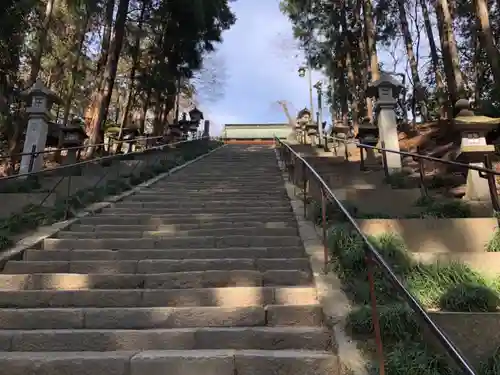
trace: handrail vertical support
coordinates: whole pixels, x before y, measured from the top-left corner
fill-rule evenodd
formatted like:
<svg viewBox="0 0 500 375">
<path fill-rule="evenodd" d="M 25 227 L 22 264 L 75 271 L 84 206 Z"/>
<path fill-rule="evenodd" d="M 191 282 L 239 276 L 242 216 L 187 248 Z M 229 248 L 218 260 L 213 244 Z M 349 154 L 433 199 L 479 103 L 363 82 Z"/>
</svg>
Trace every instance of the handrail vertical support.
<svg viewBox="0 0 500 375">
<path fill-rule="evenodd" d="M 374 330 L 379 366 L 379 375 L 385 375 L 385 365 L 383 349 L 383 344 L 381 334 L 380 324 L 379 319 L 377 308 L 377 302 L 376 298 L 374 281 L 373 270 L 373 261 L 369 253 L 368 249 L 365 253 L 365 263 L 366 263 L 369 282 L 371 305 L 372 321 Z"/>
<path fill-rule="evenodd" d="M 384 173 L 386 178 L 389 178 L 389 172 L 387 162 L 387 156 L 385 148 L 385 142 L 383 141 L 381 141 L 381 148 L 383 167 Z"/>
<path fill-rule="evenodd" d="M 303 161 L 302 165 L 302 169 L 303 187 L 302 185 L 303 191 L 303 215 L 305 219 L 307 216 L 307 182 L 306 173 L 307 167 L 306 169 L 306 165 Z"/>
<path fill-rule="evenodd" d="M 422 198 L 428 198 L 429 194 L 427 188 L 425 184 L 425 172 L 424 159 L 422 158 L 418 158 L 419 172 L 420 186 L 421 194 Z M 418 147 L 417 145 L 417 154 L 421 154 L 419 145 Z"/>
<path fill-rule="evenodd" d="M 366 170 L 364 154 L 364 148 L 358 145 L 357 147 L 359 148 L 360 152 L 360 171 L 364 171 Z"/>
<path fill-rule="evenodd" d="M 498 221 L 500 219 L 497 216 L 500 211 L 500 205 L 498 197 L 496 182 L 496 176 L 490 173 L 486 173 L 486 176 L 488 183 L 492 207 L 497 218 Z M 485 168 L 489 170 L 493 169 L 492 163 L 490 158 L 487 153 L 484 157 L 484 162 Z"/>
<path fill-rule="evenodd" d="M 326 208 L 326 198 L 324 189 L 321 186 L 321 206 L 322 228 L 323 243 L 324 249 L 324 272 L 327 273 L 327 269 L 329 260 L 327 237 L 327 229 Z"/>
</svg>

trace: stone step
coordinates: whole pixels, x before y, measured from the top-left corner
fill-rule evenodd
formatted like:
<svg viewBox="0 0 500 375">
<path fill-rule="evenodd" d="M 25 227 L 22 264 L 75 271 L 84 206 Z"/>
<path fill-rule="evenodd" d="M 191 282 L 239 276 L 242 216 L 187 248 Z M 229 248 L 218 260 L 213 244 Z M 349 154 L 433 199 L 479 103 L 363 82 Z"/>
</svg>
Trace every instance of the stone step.
<svg viewBox="0 0 500 375">
<path fill-rule="evenodd" d="M 115 208 L 142 209 L 179 208 L 204 208 L 208 209 L 217 208 L 224 208 L 237 206 L 242 207 L 259 207 L 263 209 L 272 208 L 285 208 L 290 206 L 289 200 L 284 198 L 277 200 L 277 199 L 270 201 L 261 199 L 257 201 L 253 200 L 231 200 L 233 201 L 217 200 L 207 201 L 207 199 L 190 201 L 182 201 L 178 198 L 163 199 L 158 196 L 157 201 L 146 202 L 134 201 L 128 201 L 120 202 L 114 205 Z"/>
<path fill-rule="evenodd" d="M 167 225 L 142 224 L 131 225 L 127 224 L 121 225 L 96 225 L 76 224 L 71 226 L 70 229 L 73 232 L 97 232 L 120 231 L 152 231 L 156 230 L 161 231 L 176 232 L 194 230 L 210 230 L 233 229 L 241 229 L 245 228 L 258 229 L 296 228 L 297 227 L 296 223 L 283 221 L 271 222 L 252 221 L 244 222 L 219 221 L 214 223 L 186 224 L 173 224 Z"/>
<path fill-rule="evenodd" d="M 0 307 L 5 308 L 73 307 L 176 307 L 199 306 L 241 307 L 250 306 L 279 305 L 308 305 L 317 303 L 316 290 L 311 287 L 227 287 L 225 288 L 177 289 L 167 290 L 154 289 L 134 290 L 107 289 L 95 290 L 38 290 L 0 291 Z"/>
<path fill-rule="evenodd" d="M 8 261 L 4 267 L 3 274 L 10 274 L 48 273 L 105 274 L 144 274 L 165 273 L 222 270 L 255 270 L 263 272 L 273 270 L 298 270 L 306 272 L 310 270 L 309 261 L 307 258 L 302 258 L 282 259 L 278 258 L 272 259 L 255 259 L 242 258 L 238 259 L 199 259 L 177 260 L 165 259 L 145 260 L 77 261 Z"/>
<path fill-rule="evenodd" d="M 42 274 L 22 274 L 14 275 L 0 274 L 0 290 L 78 290 L 101 289 L 173 289 L 210 288 L 250 286 L 310 286 L 312 281 L 311 273 L 294 270 L 275 270 L 263 272 L 248 270 L 237 270 L 229 271 L 220 271 L 181 272 L 157 274 L 78 274 L 64 273 Z"/>
<path fill-rule="evenodd" d="M 98 374 L 117 375 L 165 375 L 191 375 L 195 374 L 214 375 L 255 375 L 262 374 L 285 375 L 340 375 L 339 364 L 337 356 L 329 352 L 319 351 L 296 350 L 270 351 L 260 350 L 236 351 L 235 350 L 197 350 L 145 351 L 141 352 L 133 351 L 93 352 L 0 352 L 0 366 L 6 374 L 16 375 L 20 374 L 81 375 L 94 375 Z"/>
<path fill-rule="evenodd" d="M 195 224 L 201 226 L 207 224 L 211 225 L 229 221 L 234 223 L 254 221 L 271 222 L 281 222 L 296 223 L 296 219 L 288 212 L 274 213 L 264 212 L 254 213 L 250 214 L 246 213 L 236 214 L 182 214 L 178 215 L 172 214 L 161 215 L 145 214 L 123 214 L 119 216 L 111 214 L 107 214 L 101 213 L 97 216 L 83 217 L 79 222 L 83 224 L 101 225 L 140 224 L 165 225 L 172 224 Z"/>
<path fill-rule="evenodd" d="M 332 338 L 330 332 L 318 327 L 253 327 L 245 328 L 234 327 L 230 328 L 187 328 L 135 330 L 83 329 L 20 331 L 0 331 L 0 343 L 5 342 L 8 346 L 0 346 L 1 350 L 20 352 L 50 352 L 55 351 L 62 352 L 91 351 L 154 350 L 183 350 L 228 349 L 279 350 L 294 349 L 326 351 L 332 349 Z"/>
<path fill-rule="evenodd" d="M 166 192 L 150 193 L 141 193 L 127 197 L 126 202 L 155 202 L 174 201 L 178 201 L 181 199 L 188 199 L 193 202 L 207 202 L 207 198 L 213 201 L 232 202 L 233 204 L 244 201 L 259 199 L 265 200 L 280 201 L 282 200 L 289 201 L 288 197 L 285 192 L 273 194 L 246 193 L 237 194 L 237 200 L 234 193 L 219 193 L 209 192 L 185 193 L 185 191 L 179 191 L 179 193 Z"/>
<path fill-rule="evenodd" d="M 302 242 L 299 236 L 266 236 L 250 237 L 243 235 L 233 235 L 235 236 L 216 237 L 212 236 L 196 237 L 174 237 L 166 239 L 154 239 L 150 238 L 136 239 L 119 238 L 111 239 L 66 239 L 48 238 L 43 241 L 43 249 L 114 249 L 118 250 L 129 249 L 157 249 L 176 248 L 180 249 L 184 248 L 188 249 L 193 248 L 219 248 L 242 247 L 272 247 L 301 246 Z"/>
<path fill-rule="evenodd" d="M 194 190 L 196 189 L 200 190 L 207 189 L 237 189 L 245 191 L 259 191 L 260 189 L 264 190 L 283 189 L 283 181 L 277 182 L 271 182 L 269 183 L 257 180 L 252 183 L 230 182 L 222 181 L 218 183 L 214 182 L 193 182 L 189 183 L 180 181 L 179 182 L 166 180 L 161 183 L 158 183 L 153 186 L 156 188 L 175 189 L 190 189 Z"/>
<path fill-rule="evenodd" d="M 115 214 L 119 215 L 124 214 L 136 214 L 147 213 L 151 215 L 163 215 L 202 214 L 254 214 L 252 213 L 261 214 L 267 211 L 267 215 L 271 215 L 277 213 L 286 213 L 291 216 L 292 212 L 292 209 L 290 205 L 275 206 L 271 207 L 265 206 L 259 206 L 257 201 L 256 203 L 256 207 L 244 207 L 240 206 L 220 207 L 190 207 L 182 208 L 184 207 L 172 208 L 120 208 L 117 206 L 103 209 L 102 213 L 111 214 Z"/>
<path fill-rule="evenodd" d="M 23 259 L 29 261 L 82 261 L 99 260 L 99 261 L 124 260 L 170 259 L 173 260 L 178 259 L 182 260 L 191 259 L 223 259 L 230 258 L 234 259 L 247 258 L 253 259 L 266 258 L 303 258 L 305 254 L 303 247 L 276 247 L 266 248 L 262 247 L 242 248 L 234 247 L 223 249 L 166 249 L 146 250 L 142 249 L 120 250 L 101 250 L 97 249 L 87 250 L 48 250 L 30 249 L 25 251 Z"/>
<path fill-rule="evenodd" d="M 57 233 L 57 238 L 66 239 L 77 239 L 96 238 L 100 239 L 115 238 L 153 238 L 158 239 L 176 237 L 186 237 L 193 238 L 197 237 L 242 235 L 249 236 L 297 236 L 299 231 L 295 228 L 223 228 L 219 229 L 199 229 L 179 231 L 162 229 L 147 231 L 132 231 L 120 230 L 112 231 L 84 232 L 82 231 L 74 232 L 70 230 Z"/>
<path fill-rule="evenodd" d="M 67 329 L 143 329 L 166 328 L 219 327 L 288 326 L 320 326 L 323 320 L 321 307 L 317 305 L 269 305 L 265 306 L 231 307 L 203 307 L 199 306 L 187 307 L 140 307 L 118 308 L 52 308 L 0 309 L 0 329 L 5 330 Z"/>
</svg>

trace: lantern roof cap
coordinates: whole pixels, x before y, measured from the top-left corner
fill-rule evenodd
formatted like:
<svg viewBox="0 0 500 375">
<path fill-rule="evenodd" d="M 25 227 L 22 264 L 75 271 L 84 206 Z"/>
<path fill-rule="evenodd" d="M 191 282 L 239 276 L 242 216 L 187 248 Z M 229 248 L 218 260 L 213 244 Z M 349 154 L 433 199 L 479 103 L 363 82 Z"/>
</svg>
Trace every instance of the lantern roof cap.
<svg viewBox="0 0 500 375">
<path fill-rule="evenodd" d="M 21 95 L 30 98 L 36 95 L 43 96 L 47 97 L 50 100 L 55 103 L 61 103 L 61 101 L 59 97 L 58 97 L 56 93 L 46 87 L 41 79 L 38 79 L 32 86 L 21 93 Z"/>
</svg>

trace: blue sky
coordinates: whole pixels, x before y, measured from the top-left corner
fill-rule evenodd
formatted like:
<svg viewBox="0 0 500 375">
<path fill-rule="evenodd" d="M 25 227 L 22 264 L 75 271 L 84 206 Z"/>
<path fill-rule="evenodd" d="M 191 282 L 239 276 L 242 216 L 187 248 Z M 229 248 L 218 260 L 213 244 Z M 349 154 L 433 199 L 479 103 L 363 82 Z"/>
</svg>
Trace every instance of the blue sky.
<svg viewBox="0 0 500 375">
<path fill-rule="evenodd" d="M 231 6 L 238 19 L 235 25 L 224 34 L 224 41 L 220 46 L 216 55 L 216 60 L 221 60 L 224 64 L 218 64 L 226 77 L 223 84 L 224 95 L 214 101 L 206 102 L 201 98 L 201 108 L 212 123 L 211 135 L 218 135 L 225 123 L 261 123 L 286 122 L 286 118 L 277 101 L 284 100 L 288 102 L 290 111 L 293 115 L 299 110 L 309 105 L 308 79 L 299 77 L 297 71 L 302 64 L 301 52 L 293 38 L 292 26 L 287 17 L 280 12 L 278 0 L 236 0 Z M 404 46 L 401 40 L 394 40 L 390 47 L 378 46 L 377 51 L 380 63 L 385 71 L 405 72 L 410 75 Z M 418 52 L 420 57 L 424 59 L 420 61 L 420 70 L 424 69 L 422 62 L 428 60 L 429 51 L 427 38 L 421 30 L 421 35 Z M 325 79 L 320 72 L 313 72 L 313 83 Z M 326 105 L 323 109 L 324 119 L 329 121 L 329 111 Z M 411 22 L 412 33 L 416 37 L 416 31 Z M 314 98 L 315 108 L 317 101 L 315 93 Z"/>
<path fill-rule="evenodd" d="M 279 0 L 237 0 L 231 5 L 238 19 L 235 25 L 224 34 L 224 41 L 218 51 L 218 58 L 223 59 L 226 77 L 224 85 L 224 95 L 215 103 L 201 103 L 202 109 L 213 124 L 211 133 L 216 136 L 225 123 L 257 123 L 286 122 L 285 115 L 276 101 L 287 100 L 292 115 L 298 110 L 309 105 L 308 81 L 298 76 L 297 71 L 301 64 L 301 58 L 295 56 L 300 53 L 293 41 L 291 25 L 289 21 L 279 10 Z M 322 76 L 316 71 L 313 75 L 314 83 Z"/>
</svg>

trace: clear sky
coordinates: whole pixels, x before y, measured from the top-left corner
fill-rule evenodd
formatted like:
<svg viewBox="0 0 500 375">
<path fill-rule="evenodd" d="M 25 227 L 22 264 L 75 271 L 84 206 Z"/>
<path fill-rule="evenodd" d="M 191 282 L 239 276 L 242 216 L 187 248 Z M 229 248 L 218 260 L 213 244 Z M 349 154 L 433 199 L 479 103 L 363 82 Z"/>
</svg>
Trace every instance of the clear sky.
<svg viewBox="0 0 500 375">
<path fill-rule="evenodd" d="M 301 52 L 293 38 L 291 22 L 279 10 L 279 0 L 237 0 L 230 4 L 238 19 L 235 25 L 224 34 L 224 40 L 215 56 L 215 60 L 221 60 L 217 65 L 225 77 L 221 91 L 223 95 L 219 99 L 208 102 L 201 99 L 201 107 L 207 118 L 211 120 L 211 135 L 218 135 L 225 123 L 261 123 L 286 122 L 286 118 L 277 101 L 284 100 L 288 102 L 290 111 L 293 117 L 301 108 L 309 107 L 309 98 L 308 79 L 298 77 L 298 69 L 302 64 Z M 390 47 L 378 46 L 377 51 L 382 69 L 389 72 L 403 72 L 410 76 L 404 46 L 399 39 L 392 43 Z M 419 42 L 418 55 L 426 61 L 429 53 L 426 37 L 421 30 Z M 320 72 L 313 72 L 313 84 L 319 80 L 326 80 Z M 328 108 L 323 106 L 324 119 L 331 123 Z M 314 91 L 314 105 L 317 110 L 317 97 Z M 418 35 L 411 22 L 412 35 Z M 421 63 L 419 69 L 423 72 L 426 65 Z"/>
<path fill-rule="evenodd" d="M 299 77 L 297 71 L 301 65 L 300 52 L 293 40 L 291 24 L 279 10 L 279 0 L 238 0 L 231 5 L 238 19 L 235 25 L 224 34 L 224 41 L 218 50 L 218 58 L 223 59 L 226 78 L 224 84 L 224 95 L 214 103 L 201 103 L 202 109 L 213 124 L 210 134 L 217 135 L 225 123 L 257 123 L 286 122 L 286 118 L 281 108 L 276 102 L 280 100 L 288 101 L 292 117 L 299 110 L 309 105 L 308 79 Z M 322 77 L 316 71 L 313 75 L 313 84 Z"/>
</svg>

